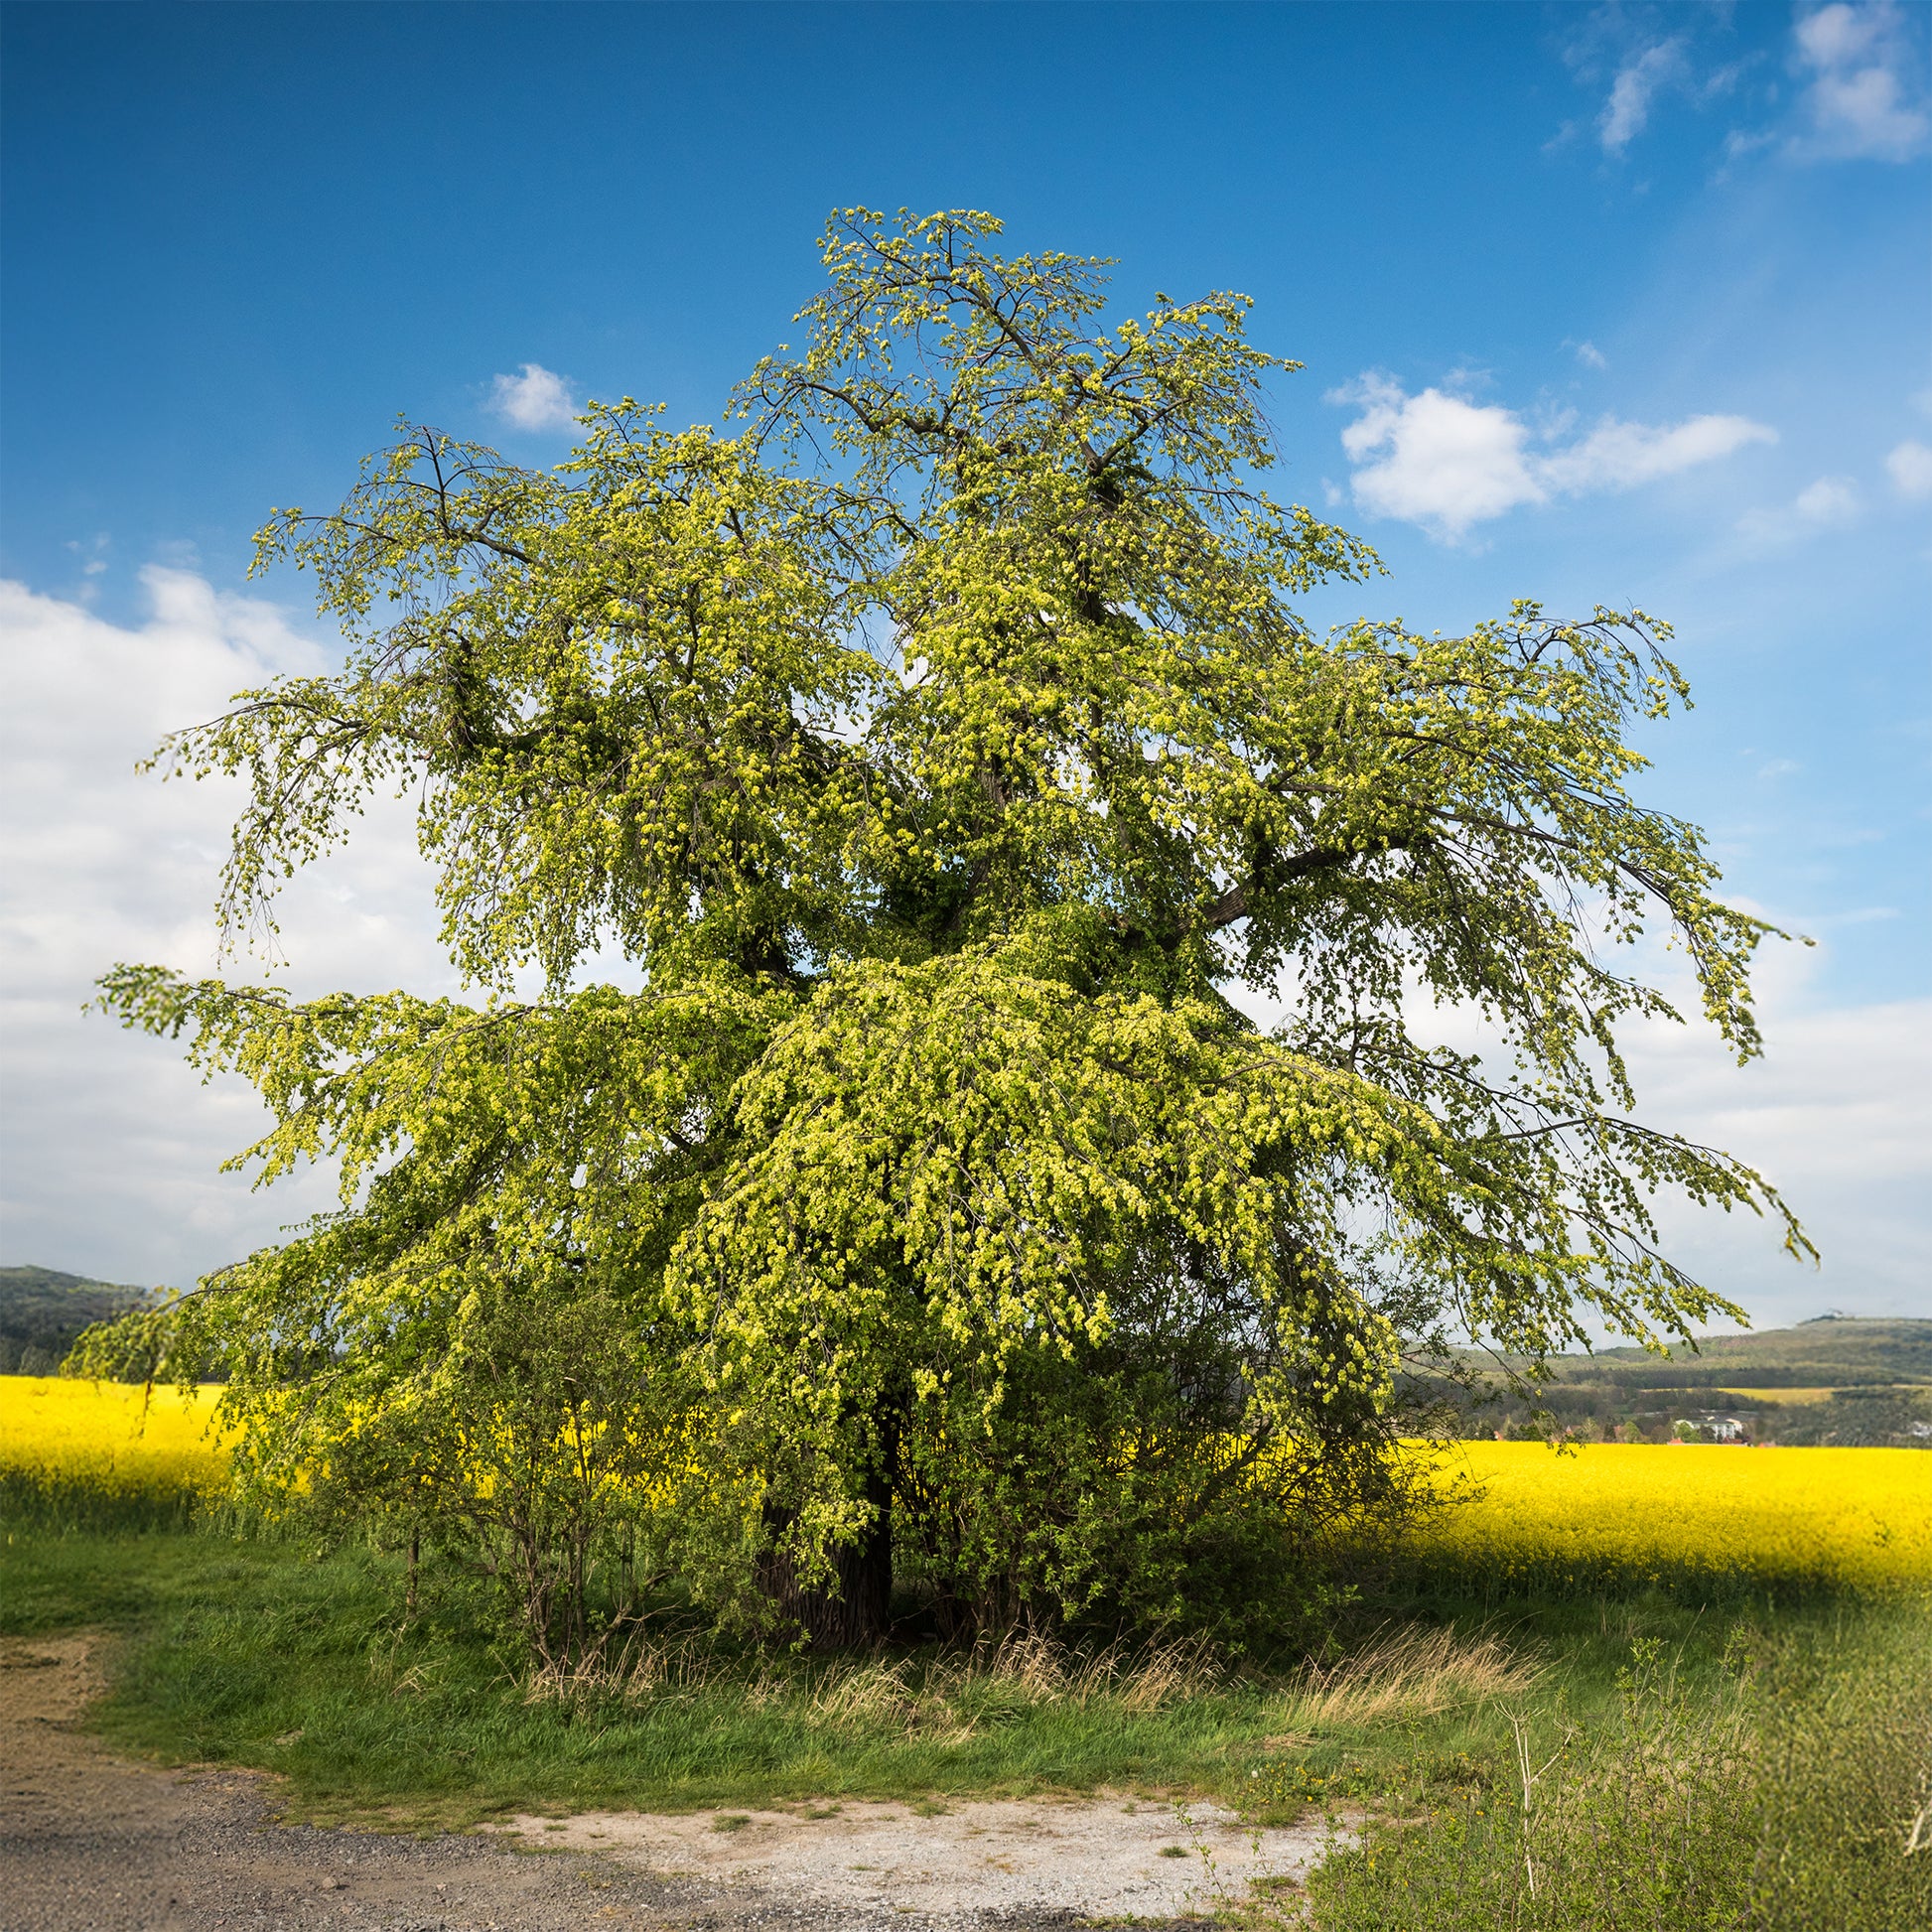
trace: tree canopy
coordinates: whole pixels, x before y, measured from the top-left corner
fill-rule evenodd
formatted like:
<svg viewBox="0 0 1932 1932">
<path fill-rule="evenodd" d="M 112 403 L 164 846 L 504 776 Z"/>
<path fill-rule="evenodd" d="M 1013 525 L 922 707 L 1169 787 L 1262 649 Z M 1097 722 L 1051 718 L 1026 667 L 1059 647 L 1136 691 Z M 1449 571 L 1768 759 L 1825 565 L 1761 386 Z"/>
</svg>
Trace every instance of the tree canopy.
<svg viewBox="0 0 1932 1932">
<path fill-rule="evenodd" d="M 247 778 L 219 909 L 230 937 L 271 928 L 274 892 L 385 790 L 410 790 L 469 1004 L 387 991 L 319 999 L 124 966 L 102 980 L 105 1004 L 259 1087 L 275 1125 L 242 1157 L 271 1180 L 304 1157 L 341 1160 L 342 1210 L 210 1279 L 154 1331 L 178 1364 L 217 1365 L 254 1486 L 486 1545 L 547 1642 L 569 1643 L 601 1549 L 750 1617 L 787 1615 L 825 1642 L 877 1634 L 895 1574 L 953 1628 L 1101 1611 L 1154 1620 L 1387 1490 L 1401 1358 L 1465 1333 L 1537 1361 L 1601 1321 L 1640 1338 L 1734 1313 L 1659 1249 L 1655 1191 L 1790 1218 L 1762 1178 L 1730 1158 L 1636 1123 L 1618 1028 L 1672 1010 L 1625 944 L 1664 929 L 1694 967 L 1706 1017 L 1741 1060 L 1757 1052 L 1746 970 L 1765 925 L 1725 905 L 1698 830 L 1635 801 L 1632 726 L 1685 700 L 1663 624 L 1634 610 L 1558 621 L 1529 603 L 1455 637 L 1366 620 L 1317 636 L 1295 613 L 1299 593 L 1378 568 L 1355 538 L 1269 495 L 1264 383 L 1294 366 L 1249 345 L 1246 299 L 1222 294 L 1108 322 L 1106 263 L 1059 254 L 1002 256 L 990 215 L 843 212 L 826 230 L 827 288 L 733 395 L 726 430 L 676 429 L 633 401 L 590 407 L 572 459 L 544 473 L 423 427 L 372 459 L 339 512 L 276 511 L 257 556 L 310 570 L 348 646 L 340 673 L 276 681 L 162 748 L 172 769 Z M 1478 1056 L 1441 1043 L 1445 1011 L 1479 1012 L 1495 1049 Z M 1282 1002 L 1273 1031 L 1248 1017 L 1243 989 Z"/>
</svg>

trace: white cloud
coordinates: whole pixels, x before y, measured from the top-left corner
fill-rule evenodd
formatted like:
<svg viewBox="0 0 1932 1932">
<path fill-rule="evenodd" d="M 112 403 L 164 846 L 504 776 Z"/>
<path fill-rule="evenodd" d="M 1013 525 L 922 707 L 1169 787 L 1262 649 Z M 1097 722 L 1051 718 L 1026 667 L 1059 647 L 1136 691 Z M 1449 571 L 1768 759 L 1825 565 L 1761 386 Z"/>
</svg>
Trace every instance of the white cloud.
<svg viewBox="0 0 1932 1932">
<path fill-rule="evenodd" d="M 1793 503 L 1794 510 L 1800 518 L 1815 525 L 1824 526 L 1846 523 L 1856 519 L 1861 507 L 1857 486 L 1849 478 L 1825 477 L 1817 480 L 1800 492 Z"/>
<path fill-rule="evenodd" d="M 1795 66 L 1811 77 L 1800 103 L 1807 129 L 1789 145 L 1792 153 L 1806 159 L 1857 158 L 1903 161 L 1923 152 L 1932 133 L 1918 54 L 1901 10 L 1890 0 L 1864 0 L 1864 5 L 1838 0 L 1800 18 L 1794 28 Z"/>
<path fill-rule="evenodd" d="M 1780 1253 L 1770 1224 L 1750 1217 L 1713 1215 L 1673 1201 L 1660 1219 L 1670 1251 L 1701 1277 L 1744 1306 L 1761 1326 L 1798 1320 L 1833 1306 L 1863 1314 L 1924 1313 L 1928 1203 L 1932 1201 L 1932 999 L 1836 1009 L 1817 1006 L 1806 995 L 1817 954 L 1794 960 L 1795 948 L 1775 947 L 1761 958 L 1758 1008 L 1767 1047 L 1763 1058 L 1739 1070 L 1702 1031 L 1656 1026 L 1633 1035 L 1630 1059 L 1645 1119 L 1730 1153 L 1754 1167 L 1780 1189 L 1822 1253 L 1820 1268 L 1796 1267 Z"/>
<path fill-rule="evenodd" d="M 564 377 L 534 362 L 522 364 L 519 375 L 497 374 L 493 377 L 489 408 L 519 430 L 532 433 L 567 430 L 573 426 L 580 408 Z"/>
<path fill-rule="evenodd" d="M 229 823 L 241 797 L 236 781 L 161 783 L 132 769 L 166 731 L 218 714 L 234 691 L 281 673 L 328 669 L 334 646 L 299 634 L 271 604 L 217 593 L 195 574 L 154 567 L 143 574 L 152 611 L 139 625 L 111 624 L 81 606 L 0 581 L 0 649 L 7 699 L 0 716 L 0 988 L 7 1104 L 0 1116 L 6 1262 L 33 1261 L 111 1279 L 182 1284 L 264 1241 L 334 1198 L 327 1174 L 300 1175 L 261 1195 L 216 1167 L 267 1125 L 252 1092 L 235 1079 L 203 1086 L 173 1043 L 124 1033 L 104 1017 L 79 1013 L 97 975 L 118 960 L 154 961 L 199 974 L 214 970 L 212 905 Z M 453 991 L 407 805 L 374 800 L 352 851 L 322 862 L 289 897 L 281 923 L 295 988 L 415 986 Z M 263 976 L 259 961 L 230 966 L 242 978 Z"/>
<path fill-rule="evenodd" d="M 1365 375 L 1352 391 L 1337 392 L 1334 400 L 1359 400 L 1363 413 L 1341 433 L 1342 445 L 1355 467 L 1351 484 L 1356 502 L 1371 513 L 1421 523 L 1453 537 L 1522 503 L 1545 500 L 1526 454 L 1528 427 L 1505 407 L 1477 405 L 1432 387 L 1412 397 L 1387 377 Z"/>
<path fill-rule="evenodd" d="M 1574 345 L 1575 355 L 1579 362 L 1593 369 L 1602 370 L 1607 367 L 1606 359 L 1599 349 L 1590 342 L 1586 340 L 1578 343 Z"/>
<path fill-rule="evenodd" d="M 1600 143 L 1605 153 L 1620 158 L 1633 138 L 1642 131 L 1648 119 L 1652 101 L 1659 88 L 1682 77 L 1685 66 L 1682 41 L 1674 39 L 1645 48 L 1619 68 L 1596 125 Z"/>
<path fill-rule="evenodd" d="M 1714 63 L 1715 53 L 1733 44 L 1725 23 L 1711 18 L 1709 11 L 1677 9 L 1669 38 L 1658 38 L 1649 19 L 1615 4 L 1588 9 L 1571 8 L 1566 19 L 1574 24 L 1560 53 L 1579 80 L 1599 96 L 1600 104 L 1593 118 L 1593 131 L 1602 152 L 1612 160 L 1623 160 L 1637 138 L 1651 128 L 1667 95 L 1701 109 L 1738 93 L 1761 55 L 1754 53 Z M 1581 131 L 1569 121 L 1553 147 Z"/>
<path fill-rule="evenodd" d="M 1704 415 L 1672 427 L 1658 428 L 1606 419 L 1581 441 L 1542 460 L 1539 467 L 1544 484 L 1557 493 L 1629 488 L 1726 456 L 1750 444 L 1776 442 L 1776 434 L 1769 427 L 1736 415 Z"/>
<path fill-rule="evenodd" d="M 1520 414 L 1500 405 L 1476 403 L 1433 386 L 1411 396 L 1386 374 L 1369 373 L 1328 400 L 1360 404 L 1362 413 L 1342 432 L 1341 441 L 1355 468 L 1351 479 L 1355 502 L 1370 513 L 1416 522 L 1450 541 L 1520 505 L 1602 490 L 1626 489 L 1722 458 L 1749 444 L 1777 440 L 1772 429 L 1739 416 L 1708 414 L 1665 428 L 1604 419 L 1583 438 L 1546 451 L 1533 447 L 1538 439 Z"/>
<path fill-rule="evenodd" d="M 1733 130 L 1726 135 L 1724 150 L 1726 161 L 1740 161 L 1776 143 L 1778 137 L 1775 133 L 1761 130 Z"/>
<path fill-rule="evenodd" d="M 1801 57 L 1811 67 L 1827 70 L 1854 66 L 1875 50 L 1887 25 L 1888 9 L 1881 5 L 1840 4 L 1830 4 L 1798 19 L 1793 30 Z"/>
<path fill-rule="evenodd" d="M 1885 467 L 1894 486 L 1900 494 L 1914 499 L 1932 496 L 1932 449 L 1920 442 L 1908 439 L 1897 445 L 1885 458 Z"/>
<path fill-rule="evenodd" d="M 1748 512 L 1738 523 L 1739 532 L 1755 543 L 1763 545 L 1787 544 L 1856 521 L 1863 504 L 1854 480 L 1842 477 L 1821 477 L 1801 490 L 1788 507 Z"/>
</svg>

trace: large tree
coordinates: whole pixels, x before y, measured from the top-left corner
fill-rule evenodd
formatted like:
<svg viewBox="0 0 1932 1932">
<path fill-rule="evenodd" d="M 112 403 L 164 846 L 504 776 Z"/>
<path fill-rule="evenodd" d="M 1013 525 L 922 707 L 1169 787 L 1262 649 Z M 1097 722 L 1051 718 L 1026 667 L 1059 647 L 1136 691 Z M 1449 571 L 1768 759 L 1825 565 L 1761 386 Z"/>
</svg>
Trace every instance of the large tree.
<svg viewBox="0 0 1932 1932">
<path fill-rule="evenodd" d="M 252 1484 L 482 1541 L 516 1578 L 545 1642 L 573 1644 L 600 1536 L 725 1601 L 777 1607 L 824 1643 L 876 1636 L 896 1573 L 953 1628 L 1102 1607 L 1158 1621 L 1392 1481 L 1391 1399 L 1403 1350 L 1467 1333 L 1533 1362 L 1579 1337 L 1588 1313 L 1631 1335 L 1668 1334 L 1729 1309 L 1659 1252 L 1649 1201 L 1658 1188 L 1785 1215 L 1760 1177 L 1727 1157 L 1634 1123 L 1617 1028 L 1671 1010 L 1616 947 L 1666 928 L 1694 967 L 1706 1016 L 1741 1059 L 1757 1051 L 1745 974 L 1763 925 L 1725 905 L 1696 829 L 1633 801 L 1631 728 L 1685 696 L 1659 623 L 1634 611 L 1557 621 L 1531 604 L 1456 637 L 1365 621 L 1319 637 L 1295 613 L 1297 593 L 1376 567 L 1352 537 L 1268 495 L 1263 383 L 1284 364 L 1246 343 L 1247 301 L 1227 294 L 1105 325 L 1105 263 L 1060 255 L 1002 257 L 990 216 L 843 213 L 826 232 L 827 289 L 803 311 L 804 348 L 763 361 L 734 395 L 735 434 L 672 430 L 631 402 L 590 409 L 573 459 L 543 474 L 425 428 L 373 459 L 338 513 L 277 512 L 258 553 L 310 569 L 350 649 L 339 675 L 279 680 L 163 749 L 176 767 L 247 776 L 221 907 L 230 934 L 269 922 L 272 892 L 386 788 L 415 794 L 451 949 L 478 1003 L 348 993 L 321 1000 L 126 967 L 103 981 L 107 1003 L 256 1082 L 276 1124 L 249 1156 L 272 1177 L 306 1155 L 342 1160 L 342 1211 L 211 1279 L 171 1317 L 177 1360 L 225 1374 Z M 1446 1010 L 1481 1014 L 1494 1049 L 1477 1057 L 1431 1038 Z M 586 984 L 588 961 L 622 957 L 625 985 Z M 1247 1016 L 1244 990 L 1283 1003 L 1272 1032 Z"/>
</svg>

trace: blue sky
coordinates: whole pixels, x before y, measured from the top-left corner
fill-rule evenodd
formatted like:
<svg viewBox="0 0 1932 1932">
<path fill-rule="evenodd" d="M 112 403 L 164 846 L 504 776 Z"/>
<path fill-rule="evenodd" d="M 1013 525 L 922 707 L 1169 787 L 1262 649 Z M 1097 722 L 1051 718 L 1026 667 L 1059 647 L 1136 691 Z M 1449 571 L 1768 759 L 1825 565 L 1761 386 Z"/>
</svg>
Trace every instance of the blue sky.
<svg viewBox="0 0 1932 1932">
<path fill-rule="evenodd" d="M 5 1256 L 138 1279 L 183 1279 L 295 1213 L 204 1176 L 247 1111 L 72 1010 L 115 947 L 192 960 L 210 895 L 219 810 L 159 801 L 124 775 L 134 741 L 252 673 L 327 651 L 294 578 L 243 586 L 250 534 L 272 504 L 331 504 L 399 411 L 545 463 L 568 449 L 557 404 L 629 392 L 701 421 L 818 285 L 813 236 L 832 206 L 991 208 L 1015 244 L 1116 255 L 1123 303 L 1233 286 L 1256 298 L 1255 339 L 1308 365 L 1276 389 L 1283 493 L 1319 505 L 1378 544 L 1391 578 L 1311 604 L 1317 621 L 1374 611 L 1449 629 L 1528 595 L 1565 610 L 1635 602 L 1675 621 L 1700 708 L 1653 737 L 1648 797 L 1710 828 L 1735 895 L 1820 939 L 1768 970 L 1772 1059 L 1742 1074 L 1663 1042 L 1652 1053 L 1660 1105 L 1762 1158 L 1837 1247 L 1824 1277 L 1771 1276 L 1756 1252 L 1687 1232 L 1708 1269 L 1773 1316 L 1838 1305 L 1932 1311 L 1923 1266 L 1932 1015 L 1927 999 L 1932 242 L 1926 7 L 1835 6 L 6 6 L 4 310 L 0 315 L 0 574 L 8 583 L 15 725 L 7 1039 L 12 1093 Z M 334 877 L 295 974 L 367 986 L 430 970 L 405 859 L 375 837 L 370 871 Z M 382 940 L 349 944 L 344 905 Z"/>
</svg>

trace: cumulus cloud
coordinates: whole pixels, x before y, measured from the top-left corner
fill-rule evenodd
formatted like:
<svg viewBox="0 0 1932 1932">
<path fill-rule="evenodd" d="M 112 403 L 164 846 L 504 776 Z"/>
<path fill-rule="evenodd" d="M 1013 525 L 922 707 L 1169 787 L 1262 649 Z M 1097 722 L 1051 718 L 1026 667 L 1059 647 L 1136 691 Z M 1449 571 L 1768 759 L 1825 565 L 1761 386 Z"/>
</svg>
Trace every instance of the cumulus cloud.
<svg viewBox="0 0 1932 1932">
<path fill-rule="evenodd" d="M 1790 143 L 1790 152 L 1805 159 L 1863 158 L 1900 162 L 1924 152 L 1932 132 L 1920 56 L 1901 10 L 1890 0 L 1839 0 L 1800 17 L 1794 28 L 1794 67 L 1809 78 L 1800 103 L 1806 129 Z"/>
<path fill-rule="evenodd" d="M 1885 466 L 1894 487 L 1902 495 L 1914 499 L 1932 496 L 1932 448 L 1915 440 L 1908 439 L 1897 445 L 1886 457 Z"/>
<path fill-rule="evenodd" d="M 525 362 L 516 375 L 498 373 L 493 377 L 489 406 L 492 412 L 521 431 L 537 433 L 571 429 L 581 408 L 564 377 L 536 363 Z"/>
<path fill-rule="evenodd" d="M 1593 369 L 1602 370 L 1607 367 L 1606 359 L 1600 350 L 1590 342 L 1587 340 L 1574 344 L 1574 352 L 1579 362 Z"/>
<path fill-rule="evenodd" d="M 1343 447 L 1354 466 L 1352 487 L 1355 501 L 1370 513 L 1421 523 L 1452 538 L 1523 503 L 1545 500 L 1529 465 L 1529 428 L 1507 408 L 1477 405 L 1433 387 L 1410 396 L 1390 379 L 1370 375 L 1335 399 L 1360 401 L 1363 413 L 1340 434 Z"/>
<path fill-rule="evenodd" d="M 1596 125 L 1602 151 L 1619 159 L 1648 122 L 1653 99 L 1661 87 L 1682 78 L 1686 68 L 1683 43 L 1677 38 L 1642 48 L 1619 67 Z"/>
<path fill-rule="evenodd" d="M 1411 396 L 1387 375 L 1370 373 L 1329 399 L 1359 405 L 1362 413 L 1342 431 L 1342 445 L 1351 460 L 1353 499 L 1369 513 L 1414 522 L 1450 541 L 1518 506 L 1598 491 L 1627 489 L 1726 456 L 1750 444 L 1776 442 L 1770 427 L 1735 415 L 1702 415 L 1673 426 L 1656 427 L 1605 418 L 1582 437 L 1548 449 L 1520 414 L 1498 404 L 1481 404 L 1433 386 Z"/>
<path fill-rule="evenodd" d="M 1627 489 L 1724 457 L 1750 444 L 1776 442 L 1775 431 L 1741 416 L 1713 414 L 1696 417 L 1666 429 L 1606 419 L 1580 441 L 1540 460 L 1539 475 L 1546 488 L 1557 493 L 1580 493 L 1601 489 Z"/>
<path fill-rule="evenodd" d="M 224 1078 L 206 1087 L 181 1061 L 178 1044 L 125 1034 L 103 1017 L 80 1014 L 96 976 L 120 959 L 165 963 L 195 974 L 214 971 L 212 902 L 239 787 L 231 781 L 162 783 L 133 769 L 166 731 L 219 714 L 234 691 L 282 673 L 317 673 L 334 660 L 334 641 L 301 634 L 272 604 L 218 593 L 192 572 L 154 568 L 143 573 L 150 614 L 131 626 L 106 621 L 84 607 L 0 580 L 0 644 L 9 702 L 0 712 L 0 1047 L 5 1057 L 7 1105 L 0 1117 L 7 1262 L 31 1261 L 118 1280 L 184 1285 L 333 1200 L 330 1176 L 314 1173 L 253 1195 L 244 1176 L 218 1174 L 219 1162 L 257 1138 L 268 1122 L 249 1088 Z M 349 852 L 324 862 L 289 897 L 281 924 L 292 968 L 279 977 L 303 994 L 338 986 L 455 988 L 435 939 L 435 918 L 407 805 L 378 800 Z M 263 962 L 239 960 L 228 969 L 243 978 L 263 978 Z"/>
</svg>

